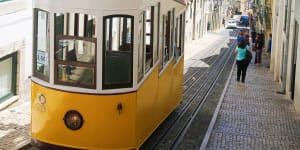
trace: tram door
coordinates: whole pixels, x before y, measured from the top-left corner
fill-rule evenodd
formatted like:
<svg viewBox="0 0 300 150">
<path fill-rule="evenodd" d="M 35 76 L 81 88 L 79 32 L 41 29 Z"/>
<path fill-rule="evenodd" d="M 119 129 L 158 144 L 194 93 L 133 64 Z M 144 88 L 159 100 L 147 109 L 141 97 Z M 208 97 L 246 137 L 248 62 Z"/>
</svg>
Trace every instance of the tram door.
<svg viewBox="0 0 300 150">
<path fill-rule="evenodd" d="M 291 81 L 291 85 L 290 89 L 291 93 L 291 99 L 294 100 L 295 89 L 296 73 L 296 66 L 297 58 L 298 42 L 299 26 L 298 22 L 296 20 L 295 23 L 295 30 L 294 34 L 295 33 L 294 37 L 293 46 L 292 64 Z"/>
</svg>

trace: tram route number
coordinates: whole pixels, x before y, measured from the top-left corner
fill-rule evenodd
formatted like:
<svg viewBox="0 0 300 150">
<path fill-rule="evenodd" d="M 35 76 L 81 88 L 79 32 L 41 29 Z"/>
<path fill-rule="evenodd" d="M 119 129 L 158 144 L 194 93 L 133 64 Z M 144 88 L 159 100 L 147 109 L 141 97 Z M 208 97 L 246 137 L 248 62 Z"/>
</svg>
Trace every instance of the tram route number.
<svg viewBox="0 0 300 150">
<path fill-rule="evenodd" d="M 48 53 L 47 53 L 44 51 L 42 51 L 38 50 L 37 52 L 37 56 L 36 60 L 37 58 L 37 63 L 43 64 L 46 65 L 48 64 Z"/>
</svg>

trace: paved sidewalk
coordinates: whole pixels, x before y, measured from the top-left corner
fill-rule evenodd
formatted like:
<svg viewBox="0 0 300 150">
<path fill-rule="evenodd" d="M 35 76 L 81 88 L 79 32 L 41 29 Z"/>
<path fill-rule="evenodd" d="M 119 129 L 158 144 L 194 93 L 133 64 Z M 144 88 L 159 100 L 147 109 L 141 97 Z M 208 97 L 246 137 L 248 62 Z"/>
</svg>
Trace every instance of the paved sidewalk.
<svg viewBox="0 0 300 150">
<path fill-rule="evenodd" d="M 19 12 L 17 11 L 25 10 L 27 7 L 27 0 L 6 0 L 8 1 L 0 2 L 0 16 L 2 15 L 6 15 L 12 13 Z"/>
<path fill-rule="evenodd" d="M 219 55 L 221 48 L 226 47 L 230 37 L 228 30 L 219 30 L 221 31 L 213 32 L 208 32 L 200 39 L 194 40 L 189 43 L 186 43 L 185 47 L 184 58 L 184 74 L 187 72 L 190 67 L 209 67 L 209 65 L 205 63 L 202 59 L 209 57 L 211 57 L 207 55 Z M 215 51 L 215 53 L 211 53 L 211 51 Z M 217 50 L 217 51 L 214 50 L 218 49 Z"/>
<path fill-rule="evenodd" d="M 216 120 L 211 122 L 210 127 L 202 144 L 201 149 L 214 150 L 224 149 L 237 150 L 263 150 L 267 149 L 272 150 L 291 150 L 300 149 L 300 116 L 295 111 L 292 101 L 287 99 L 282 95 L 276 93 L 281 90 L 279 83 L 273 81 L 273 74 L 264 66 L 268 66 L 266 60 L 263 65 L 257 65 L 251 64 L 247 72 L 246 83 L 244 84 L 236 81 L 236 66 L 234 66 L 232 74 L 228 82 L 227 89 L 224 93 L 224 97 L 219 103 L 219 110 L 216 111 L 214 116 Z"/>
<path fill-rule="evenodd" d="M 29 123 L 30 125 L 30 103 L 28 102 L 20 106 L 5 110 L 0 112 L 0 150 L 16 150 L 24 146 L 30 142 Z"/>
<path fill-rule="evenodd" d="M 25 39 L 26 38 L 31 36 L 31 29 L 27 27 L 32 27 L 31 22 L 31 16 L 32 14 L 30 10 L 26 10 L 27 6 L 27 0 L 9 0 L 0 3 L 0 55 L 4 55 L 7 49 L 12 49 L 11 44 L 16 50 L 20 45 L 24 45 Z M 0 112 L 0 150 L 15 150 L 29 143 L 30 138 L 29 134 L 30 114 L 30 103 L 26 102 L 20 106 L 16 106 Z M 29 98 L 25 97 L 28 95 L 25 95 L 20 102 L 29 101 Z M 29 89 L 23 92 L 30 91 L 29 85 L 25 84 L 26 89 Z M 30 46 L 31 42 L 26 40 L 27 43 L 26 47 Z M 24 84 L 22 81 L 18 84 Z M 31 71 L 29 69 L 24 71 Z M 27 28 L 29 30 L 23 30 Z M 30 50 L 31 48 L 27 48 Z"/>
</svg>

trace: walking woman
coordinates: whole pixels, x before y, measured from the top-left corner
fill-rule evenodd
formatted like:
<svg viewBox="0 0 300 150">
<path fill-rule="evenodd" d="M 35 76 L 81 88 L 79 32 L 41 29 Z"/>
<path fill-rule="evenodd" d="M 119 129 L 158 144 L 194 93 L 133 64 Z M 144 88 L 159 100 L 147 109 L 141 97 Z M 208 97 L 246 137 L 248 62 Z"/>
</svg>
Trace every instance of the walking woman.
<svg viewBox="0 0 300 150">
<path fill-rule="evenodd" d="M 236 48 L 235 52 L 236 56 L 237 72 L 237 80 L 239 83 L 240 79 L 240 78 L 242 74 L 242 78 L 241 82 L 244 83 L 245 81 L 247 68 L 249 64 L 249 61 L 246 60 L 246 53 L 249 48 L 249 47 L 246 42 L 245 40 L 241 40 L 238 44 L 238 46 Z"/>
</svg>

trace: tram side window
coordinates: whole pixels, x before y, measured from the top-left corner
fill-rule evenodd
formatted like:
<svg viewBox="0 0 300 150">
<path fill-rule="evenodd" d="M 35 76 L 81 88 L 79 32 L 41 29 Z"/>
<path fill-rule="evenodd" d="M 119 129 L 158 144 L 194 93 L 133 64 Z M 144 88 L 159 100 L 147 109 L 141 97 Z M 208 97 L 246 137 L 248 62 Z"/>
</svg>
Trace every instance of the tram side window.
<svg viewBox="0 0 300 150">
<path fill-rule="evenodd" d="M 49 13 L 45 11 L 37 9 L 35 9 L 34 12 L 34 57 L 34 67 L 33 65 L 34 71 L 34 76 L 46 81 L 49 81 L 49 48 L 50 50 L 49 43 Z"/>
<path fill-rule="evenodd" d="M 105 16 L 103 19 L 103 28 L 104 26 L 103 35 L 103 77 L 103 89 L 108 89 L 127 88 L 132 87 L 132 78 L 133 78 L 132 74 L 133 68 L 132 70 L 133 63 L 132 65 L 133 53 L 133 27 L 134 23 L 133 16 L 125 15 L 112 15 L 110 16 Z"/>
<path fill-rule="evenodd" d="M 171 17 L 171 13 L 169 10 L 168 15 L 164 15 L 163 20 L 164 20 L 163 25 L 163 38 L 164 36 L 163 40 L 163 44 L 162 47 L 163 45 L 162 58 L 163 56 L 162 61 L 164 67 L 169 60 L 170 58 L 170 33 L 171 25 L 170 21 Z"/>
<path fill-rule="evenodd" d="M 145 65 L 145 72 L 147 72 L 153 65 L 153 37 L 154 31 L 153 33 L 154 27 L 154 6 L 152 6 L 152 7 L 146 10 L 145 15 L 145 42 L 146 46 L 145 53 L 146 57 L 145 55 L 146 60 Z"/>
<path fill-rule="evenodd" d="M 96 88 L 96 43 L 97 39 L 95 37 L 95 17 L 91 15 L 74 13 L 56 13 L 55 16 L 55 56 L 54 54 L 55 62 L 55 74 L 54 83 L 59 84 L 73 86 L 88 88 Z"/>
<path fill-rule="evenodd" d="M 178 19 L 177 17 L 176 19 L 175 34 L 175 48 L 174 46 L 175 53 L 174 51 L 175 60 L 179 60 L 178 59 L 182 54 L 182 39 L 183 41 L 182 37 L 183 38 L 182 34 L 183 30 L 182 28 L 183 20 L 182 21 L 183 17 L 181 14 Z"/>
<path fill-rule="evenodd" d="M 174 56 L 174 53 L 175 49 L 174 51 L 175 45 L 175 8 L 173 8 L 171 12 L 170 10 L 171 15 L 170 13 L 170 53 L 169 57 L 170 57 L 169 59 Z"/>
<path fill-rule="evenodd" d="M 180 31 L 181 35 L 181 42 L 180 40 L 181 46 L 181 55 L 184 54 L 184 48 L 185 50 L 184 43 L 185 39 L 184 41 L 185 37 L 185 24 L 186 14 L 184 11 L 181 15 L 181 33 Z"/>
<path fill-rule="evenodd" d="M 159 3 L 154 7 L 156 7 L 155 12 L 156 20 L 157 22 L 155 24 L 156 31 L 157 31 L 156 36 L 157 40 L 156 38 L 156 46 L 153 53 L 154 53 L 154 63 L 156 63 L 159 58 L 159 49 L 160 45 L 159 47 L 160 43 L 160 3 Z"/>
</svg>

